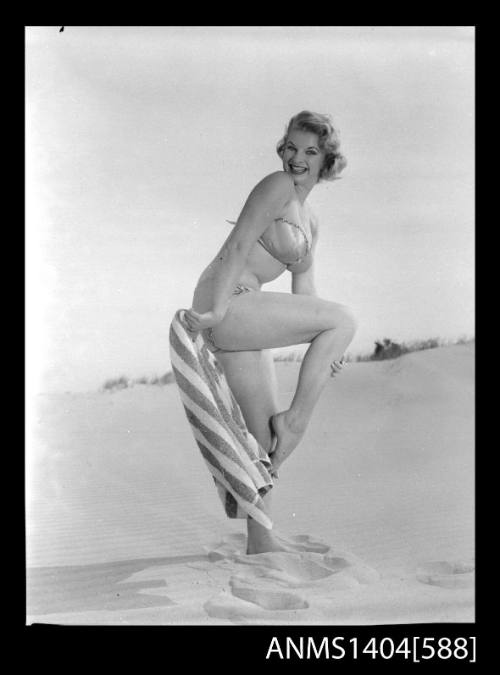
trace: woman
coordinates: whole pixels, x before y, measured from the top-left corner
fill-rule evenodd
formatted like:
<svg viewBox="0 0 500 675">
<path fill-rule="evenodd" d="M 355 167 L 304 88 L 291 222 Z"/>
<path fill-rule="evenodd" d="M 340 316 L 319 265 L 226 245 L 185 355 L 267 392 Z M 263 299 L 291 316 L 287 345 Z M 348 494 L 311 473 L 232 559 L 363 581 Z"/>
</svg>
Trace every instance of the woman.
<svg viewBox="0 0 500 675">
<path fill-rule="evenodd" d="M 314 287 L 313 260 L 318 238 L 318 223 L 307 202 L 308 195 L 320 180 L 334 180 L 347 163 L 339 151 L 339 138 L 327 115 L 303 111 L 290 120 L 285 135 L 278 144 L 277 151 L 282 160 L 283 170 L 268 175 L 252 190 L 233 229 L 214 259 L 203 272 L 195 289 L 192 307 L 183 317 L 192 332 L 202 331 L 206 341 L 224 370 L 227 380 L 244 416 L 248 429 L 270 455 L 273 469 L 277 469 L 296 447 L 304 434 L 316 403 L 330 375 L 340 370 L 344 353 L 354 336 L 356 324 L 351 312 L 346 306 L 318 298 Z M 289 409 L 278 412 L 274 366 L 270 349 L 309 342 L 301 366 L 296 391 Z M 248 553 L 288 550 L 273 534 L 253 519 L 248 518 Z M 292 274 L 292 294 L 261 291 L 262 285 L 279 277 L 287 268 Z M 269 507 L 269 492 L 265 498 Z"/>
</svg>

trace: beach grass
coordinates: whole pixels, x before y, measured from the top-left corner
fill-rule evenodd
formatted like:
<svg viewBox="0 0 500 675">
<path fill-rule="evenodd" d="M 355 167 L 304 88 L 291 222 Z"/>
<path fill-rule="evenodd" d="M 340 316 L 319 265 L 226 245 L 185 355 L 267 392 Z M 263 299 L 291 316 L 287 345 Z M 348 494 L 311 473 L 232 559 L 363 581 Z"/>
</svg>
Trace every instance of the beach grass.
<svg viewBox="0 0 500 675">
<path fill-rule="evenodd" d="M 473 343 L 475 338 L 468 336 L 462 336 L 458 338 L 450 340 L 435 337 L 423 339 L 419 339 L 407 342 L 396 342 L 389 338 L 384 338 L 375 342 L 375 346 L 372 352 L 354 355 L 350 353 L 345 354 L 345 360 L 348 362 L 359 362 L 383 360 L 397 358 L 408 353 L 441 347 L 463 344 Z M 304 356 L 304 352 L 294 351 L 292 352 L 275 354 L 274 359 L 275 362 L 301 362 Z"/>
<path fill-rule="evenodd" d="M 447 340 L 435 337 L 404 342 L 396 342 L 389 338 L 384 338 L 376 342 L 373 352 L 355 355 L 347 353 L 345 357 L 346 362 L 361 362 L 394 359 L 408 353 L 454 345 L 474 343 L 476 338 L 468 336 L 462 336 L 452 340 Z M 168 371 L 161 376 L 155 375 L 150 377 L 142 376 L 135 378 L 130 378 L 124 375 L 106 380 L 101 388 L 102 392 L 112 392 L 140 385 L 147 386 L 166 386 L 176 381 L 172 371 Z M 279 363 L 301 363 L 304 356 L 304 351 L 291 351 L 287 352 L 278 352 L 274 354 L 273 361 Z"/>
</svg>

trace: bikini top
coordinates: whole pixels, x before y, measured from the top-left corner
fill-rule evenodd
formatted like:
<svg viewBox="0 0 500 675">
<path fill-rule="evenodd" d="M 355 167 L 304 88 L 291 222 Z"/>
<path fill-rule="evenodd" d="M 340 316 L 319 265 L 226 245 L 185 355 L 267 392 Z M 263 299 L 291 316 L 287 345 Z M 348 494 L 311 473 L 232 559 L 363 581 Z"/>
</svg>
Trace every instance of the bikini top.
<svg viewBox="0 0 500 675">
<path fill-rule="evenodd" d="M 269 254 L 283 264 L 287 265 L 299 263 L 308 255 L 311 249 L 311 242 L 303 227 L 284 218 L 281 217 L 274 220 L 261 236 L 258 241 Z M 236 224 L 232 221 L 226 221 L 232 224 Z"/>
</svg>

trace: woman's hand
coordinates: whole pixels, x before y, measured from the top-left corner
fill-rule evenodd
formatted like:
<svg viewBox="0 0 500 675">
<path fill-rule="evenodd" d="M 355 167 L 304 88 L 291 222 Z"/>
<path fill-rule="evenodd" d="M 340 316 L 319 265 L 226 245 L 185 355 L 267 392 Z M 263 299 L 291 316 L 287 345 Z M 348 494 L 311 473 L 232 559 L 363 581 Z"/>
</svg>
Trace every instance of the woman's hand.
<svg viewBox="0 0 500 675">
<path fill-rule="evenodd" d="M 343 357 L 339 360 L 334 361 L 330 364 L 331 372 L 331 377 L 333 377 L 337 374 L 342 370 L 346 363 L 344 359 L 344 357 Z"/>
<path fill-rule="evenodd" d="M 222 321 L 223 316 L 219 313 L 215 311 L 211 311 L 203 313 L 199 313 L 192 309 L 184 310 L 184 316 L 183 318 L 186 325 L 191 332 L 198 332 L 207 328 L 213 327 Z"/>
</svg>

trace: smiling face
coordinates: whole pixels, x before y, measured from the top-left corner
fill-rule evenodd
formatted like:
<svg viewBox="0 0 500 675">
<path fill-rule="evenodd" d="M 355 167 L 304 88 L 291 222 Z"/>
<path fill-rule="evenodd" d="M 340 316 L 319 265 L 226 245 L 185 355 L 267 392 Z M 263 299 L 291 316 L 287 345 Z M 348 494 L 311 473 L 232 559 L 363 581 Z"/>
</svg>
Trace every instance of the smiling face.
<svg viewBox="0 0 500 675">
<path fill-rule="evenodd" d="M 304 131 L 297 129 L 291 129 L 288 134 L 283 153 L 283 167 L 286 172 L 293 176 L 295 185 L 311 185 L 317 184 L 324 159 L 324 152 L 320 149 L 319 144 L 318 135 L 312 132 Z"/>
</svg>

